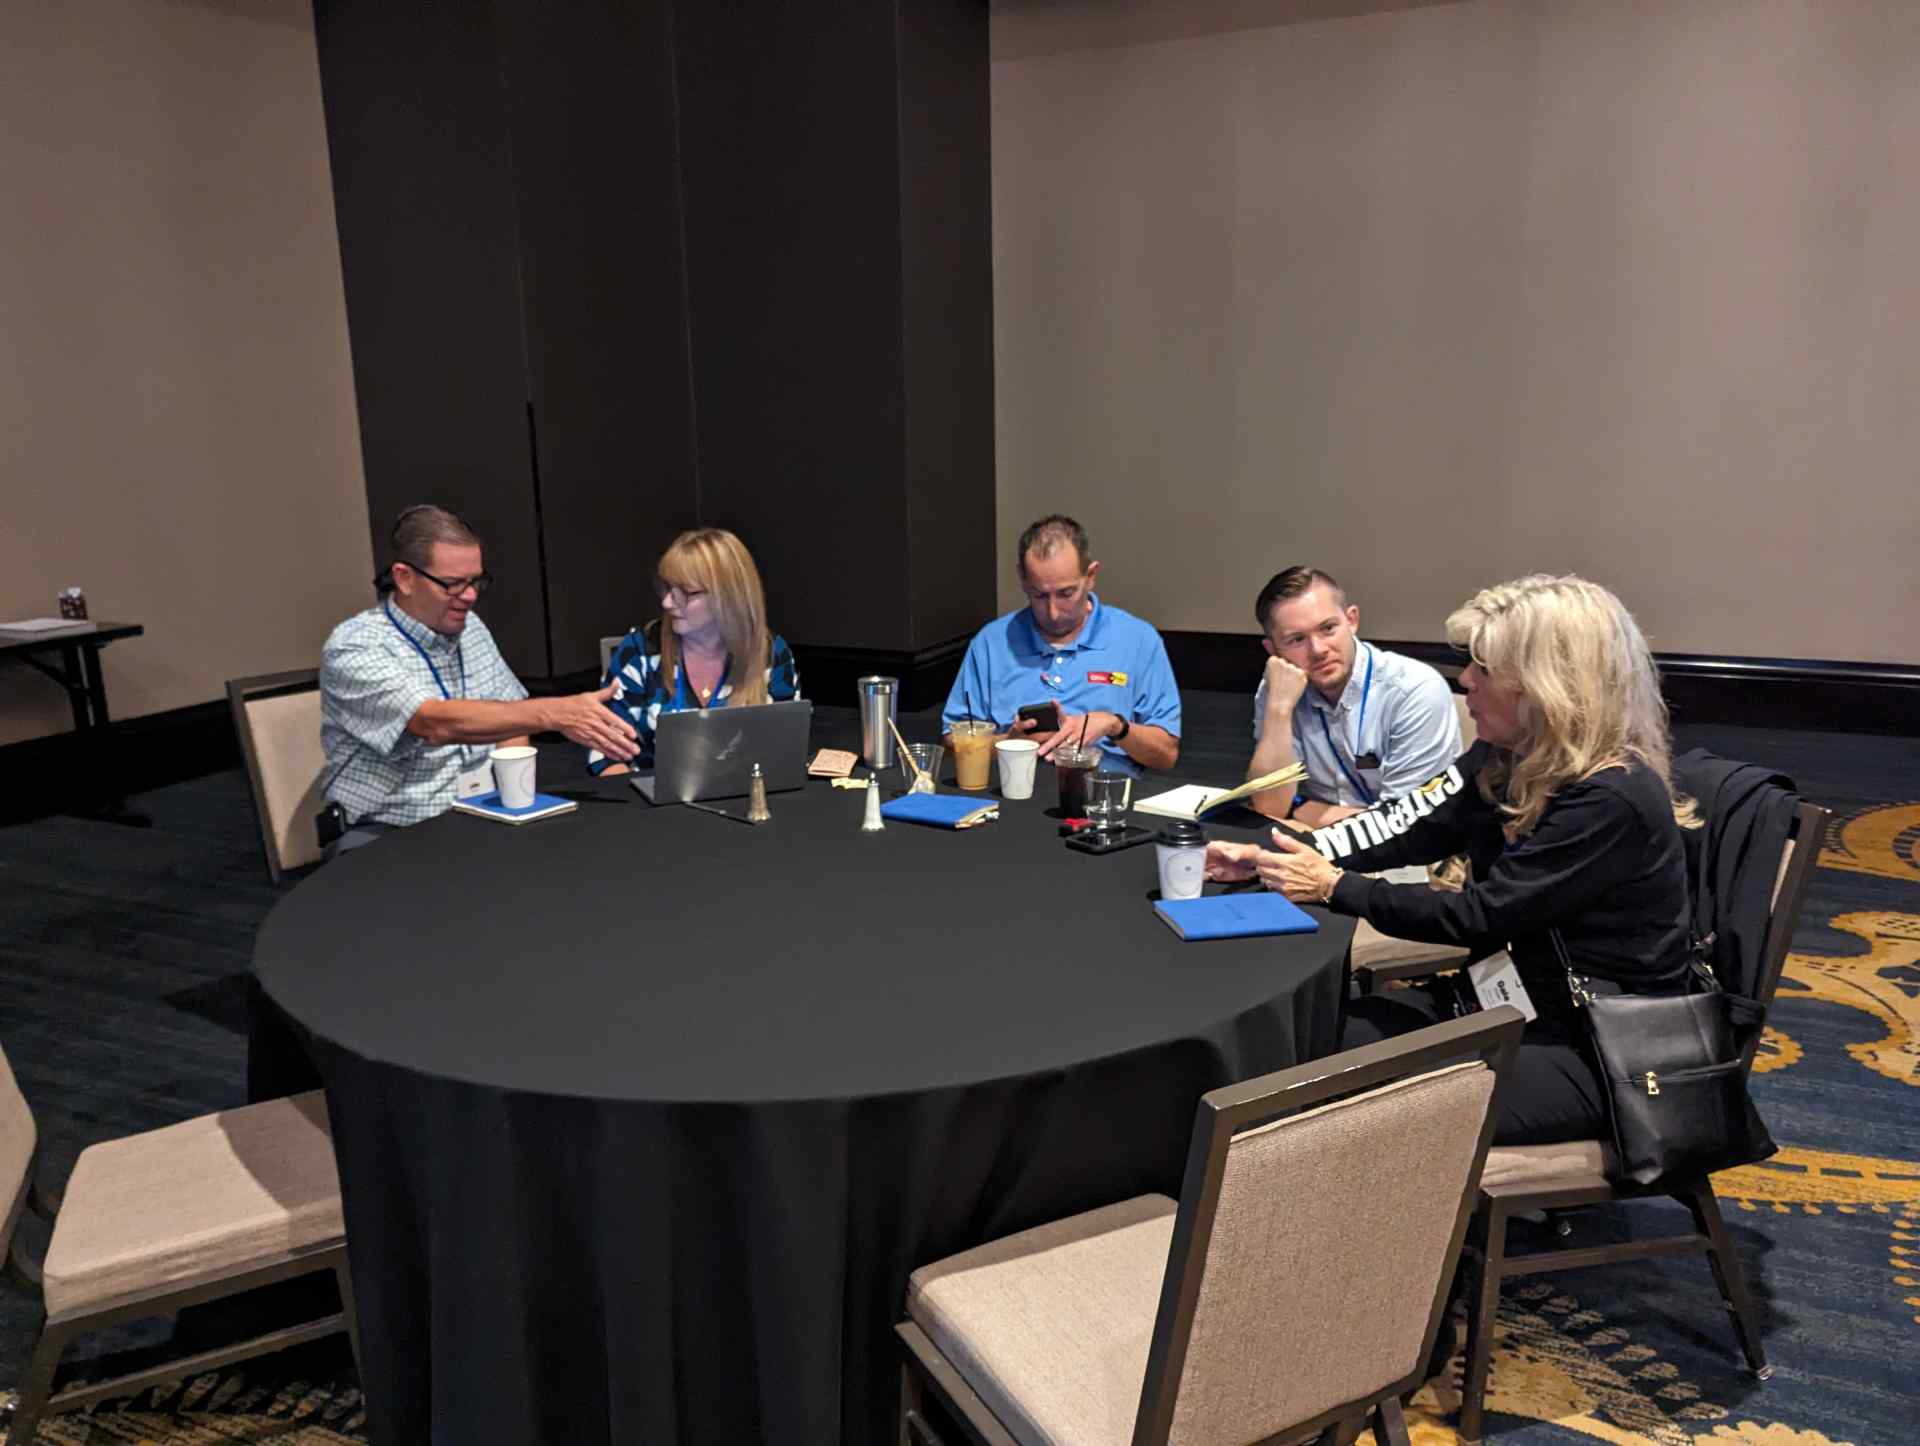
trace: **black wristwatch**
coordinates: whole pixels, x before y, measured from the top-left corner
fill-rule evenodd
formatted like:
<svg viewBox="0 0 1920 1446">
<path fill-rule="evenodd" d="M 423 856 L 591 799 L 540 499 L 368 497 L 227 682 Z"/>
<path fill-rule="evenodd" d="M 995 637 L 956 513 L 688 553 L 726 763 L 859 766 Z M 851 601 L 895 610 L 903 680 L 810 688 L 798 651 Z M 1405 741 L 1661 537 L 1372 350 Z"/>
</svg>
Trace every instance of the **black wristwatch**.
<svg viewBox="0 0 1920 1446">
<path fill-rule="evenodd" d="M 1118 733 L 1113 735 L 1116 742 L 1123 740 L 1127 737 L 1130 732 L 1131 725 L 1129 720 L 1125 716 L 1120 716 L 1120 729 Z"/>
</svg>

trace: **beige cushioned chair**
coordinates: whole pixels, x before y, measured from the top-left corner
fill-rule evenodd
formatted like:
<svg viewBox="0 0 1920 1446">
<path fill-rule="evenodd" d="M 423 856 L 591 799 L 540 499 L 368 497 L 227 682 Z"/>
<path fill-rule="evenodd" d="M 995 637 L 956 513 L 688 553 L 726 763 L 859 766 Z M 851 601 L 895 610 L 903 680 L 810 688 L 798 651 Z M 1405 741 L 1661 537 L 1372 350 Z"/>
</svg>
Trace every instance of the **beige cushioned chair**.
<svg viewBox="0 0 1920 1446">
<path fill-rule="evenodd" d="M 1705 1253 L 1748 1365 L 1761 1381 L 1772 1375 L 1761 1344 L 1758 1315 L 1746 1285 L 1744 1271 L 1724 1224 L 1710 1178 L 1664 1183 L 1645 1191 L 1613 1182 L 1614 1154 L 1606 1141 L 1586 1140 L 1539 1146 L 1493 1148 L 1487 1159 L 1474 1220 L 1470 1258 L 1477 1260 L 1478 1287 L 1469 1296 L 1469 1324 L 1459 1435 L 1467 1443 L 1481 1439 L 1501 1280 L 1515 1276 L 1685 1253 Z M 1523 1254 L 1508 1254 L 1505 1229 L 1512 1216 L 1638 1199 L 1667 1197 L 1686 1206 L 1694 1224 L 1690 1232 L 1581 1248 L 1549 1247 Z M 1777 863 L 1757 999 L 1770 1006 L 1814 869 L 1828 814 L 1816 805 L 1800 804 L 1791 837 Z M 1750 1046 L 1744 1065 L 1750 1070 L 1754 1051 Z"/>
<path fill-rule="evenodd" d="M 230 708 L 247 771 L 269 876 L 277 884 L 287 871 L 319 862 L 322 856 L 314 819 L 326 803 L 321 791 L 326 763 L 319 736 L 321 708 L 317 669 L 230 680 L 227 685 Z"/>
<path fill-rule="evenodd" d="M 0 1057 L 0 1197 L 13 1199 L 0 1249 L 11 1251 L 11 1233 L 24 1200 L 51 1216 L 54 1230 L 41 1268 L 16 1260 L 21 1273 L 42 1285 L 45 1321 L 15 1407 L 6 1446 L 29 1444 L 43 1415 L 72 1409 L 343 1330 L 355 1333 L 340 1195 L 324 1098 L 317 1092 L 203 1116 L 157 1130 L 90 1146 L 80 1154 L 56 1212 L 30 1196 L 34 1126 L 30 1110 Z M 52 1394 L 55 1371 L 65 1348 L 75 1337 L 125 1320 L 172 1314 L 184 1307 L 319 1270 L 334 1274 L 343 1309 L 314 1321 L 132 1374 Z"/>
<path fill-rule="evenodd" d="M 1504 1008 L 1206 1094 L 1199 1104 L 1181 1199 L 1143 1195 L 989 1243 L 914 1271 L 899 1332 L 906 1349 L 901 1440 L 939 1440 L 927 1414 L 926 1392 L 935 1392 L 976 1441 L 1054 1446 L 1235 1446 L 1300 1434 L 1347 1438 L 1376 1413 L 1383 1440 L 1407 1441 L 1399 1398 L 1417 1387 L 1438 1327 L 1491 1131 L 1493 1100 L 1519 1038 L 1521 1016 Z"/>
</svg>

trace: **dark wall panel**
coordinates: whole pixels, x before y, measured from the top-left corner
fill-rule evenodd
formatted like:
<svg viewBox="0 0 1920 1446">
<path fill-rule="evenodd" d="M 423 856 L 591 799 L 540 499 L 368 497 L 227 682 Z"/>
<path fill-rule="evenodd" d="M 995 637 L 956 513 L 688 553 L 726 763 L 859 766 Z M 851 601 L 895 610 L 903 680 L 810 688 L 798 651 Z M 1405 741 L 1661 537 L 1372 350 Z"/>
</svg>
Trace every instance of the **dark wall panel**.
<svg viewBox="0 0 1920 1446">
<path fill-rule="evenodd" d="M 988 17 L 986 0 L 899 0 L 899 86 L 906 462 L 912 644 L 919 651 L 975 630 L 996 608 L 990 112 Z"/>
<path fill-rule="evenodd" d="M 740 530 L 766 575 L 772 624 L 796 642 L 896 649 L 912 647 L 904 458 L 897 105 L 892 6 L 885 0 L 801 5 L 679 4 L 676 9 L 679 111 L 703 522 Z"/>
<path fill-rule="evenodd" d="M 596 638 L 624 630 L 658 613 L 649 587 L 652 563 L 674 534 L 699 520 L 674 101 L 670 0 L 597 0 L 557 7 L 539 0 L 495 0 L 513 143 L 513 189 L 519 210 L 529 378 L 537 426 L 538 490 L 547 557 L 554 672 L 563 674 L 598 663 Z"/>
<path fill-rule="evenodd" d="M 487 540 L 487 564 L 500 580 L 482 608 L 510 664 L 526 675 L 550 673 L 529 472 L 515 224 L 505 110 L 493 35 L 486 8 L 459 0 L 397 6 L 389 0 L 318 0 L 315 15 L 375 557 L 385 561 L 387 532 L 400 507 L 435 500 L 460 512 Z"/>
<path fill-rule="evenodd" d="M 671 534 L 698 521 L 738 530 L 762 563 L 774 625 L 814 656 L 920 665 L 992 614 L 995 582 L 987 14 L 986 0 L 824 0 L 804 6 L 601 0 L 558 6 L 535 0 L 317 0 L 316 14 L 375 541 L 399 505 L 428 498 L 459 509 L 485 534 L 499 585 L 484 610 L 522 676 L 552 679 L 595 662 L 595 640 L 652 616 L 651 565 Z"/>
</svg>

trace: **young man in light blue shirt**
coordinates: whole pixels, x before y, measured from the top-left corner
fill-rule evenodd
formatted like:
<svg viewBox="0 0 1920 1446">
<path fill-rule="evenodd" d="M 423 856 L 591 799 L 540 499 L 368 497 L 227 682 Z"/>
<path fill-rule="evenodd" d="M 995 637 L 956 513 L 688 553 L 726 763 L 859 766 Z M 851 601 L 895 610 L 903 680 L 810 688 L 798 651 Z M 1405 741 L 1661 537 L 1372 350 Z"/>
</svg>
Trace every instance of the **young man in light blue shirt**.
<svg viewBox="0 0 1920 1446">
<path fill-rule="evenodd" d="M 973 639 L 942 713 L 946 728 L 966 717 L 991 719 L 998 733 L 1035 737 L 1044 760 L 1062 743 L 1085 741 L 1101 750 L 1105 769 L 1137 775 L 1144 769 L 1170 769 L 1178 759 L 1182 704 L 1162 640 L 1151 624 L 1099 599 L 1093 590 L 1100 564 L 1092 560 L 1086 531 L 1071 518 L 1056 514 L 1033 523 L 1020 537 L 1015 556 L 1028 606 L 989 622 Z M 1020 708 L 1050 703 L 1058 707 L 1058 729 L 1018 720 Z"/>
<path fill-rule="evenodd" d="M 1311 567 L 1292 567 L 1275 576 L 1258 595 L 1255 607 L 1269 658 L 1255 698 L 1253 732 L 1256 745 L 1247 778 L 1259 777 L 1298 761 L 1309 770 L 1304 782 L 1255 795 L 1252 806 L 1274 818 L 1290 817 L 1316 829 L 1387 798 L 1406 794 L 1445 771 L 1462 751 L 1458 718 L 1447 683 L 1433 667 L 1414 659 L 1373 647 L 1358 637 L 1359 614 L 1330 575 Z"/>
</svg>

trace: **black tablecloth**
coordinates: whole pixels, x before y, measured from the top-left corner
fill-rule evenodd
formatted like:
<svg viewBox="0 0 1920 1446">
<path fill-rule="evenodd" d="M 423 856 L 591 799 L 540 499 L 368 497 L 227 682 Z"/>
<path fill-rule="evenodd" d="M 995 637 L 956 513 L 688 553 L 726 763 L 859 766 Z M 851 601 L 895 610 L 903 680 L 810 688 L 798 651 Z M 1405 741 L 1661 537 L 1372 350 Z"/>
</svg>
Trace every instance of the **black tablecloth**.
<svg viewBox="0 0 1920 1446">
<path fill-rule="evenodd" d="M 326 1083 L 342 1174 L 371 1427 L 381 1444 L 888 1442 L 898 1376 L 891 1331 L 913 1266 L 1033 1223 L 1152 1189 L 1175 1195 L 1199 1094 L 1332 1048 L 1350 922 L 1326 917 L 1319 935 L 1186 945 L 1154 917 L 1152 846 L 1097 858 L 1063 849 L 1042 800 L 1004 805 L 1000 822 L 962 833 L 898 824 L 861 834 L 862 794 L 816 785 L 772 798 L 774 821 L 757 829 L 683 808 L 599 804 L 519 829 L 454 815 L 406 830 L 329 864 L 282 902 L 261 929 L 255 963 L 262 987 L 309 1037 Z"/>
</svg>

